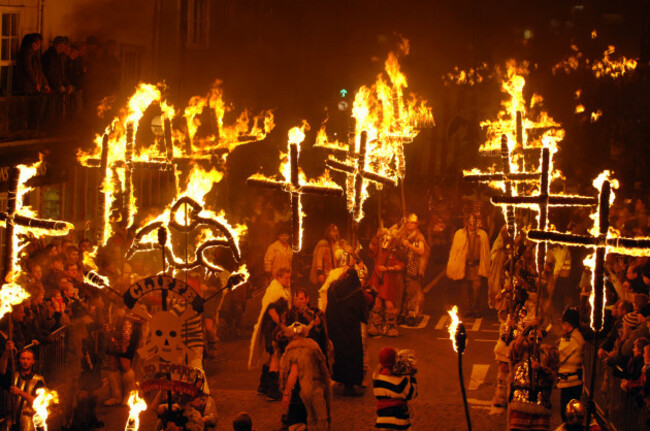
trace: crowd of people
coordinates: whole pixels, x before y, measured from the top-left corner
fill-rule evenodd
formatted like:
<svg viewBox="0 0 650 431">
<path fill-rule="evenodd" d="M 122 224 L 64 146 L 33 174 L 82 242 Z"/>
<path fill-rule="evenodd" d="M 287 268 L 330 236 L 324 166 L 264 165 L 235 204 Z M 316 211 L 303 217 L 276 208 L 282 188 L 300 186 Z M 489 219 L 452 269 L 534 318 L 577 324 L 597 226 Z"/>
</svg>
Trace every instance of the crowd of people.
<svg viewBox="0 0 650 431">
<path fill-rule="evenodd" d="M 116 94 L 120 86 L 121 74 L 121 62 L 119 58 L 119 47 L 116 41 L 111 40 L 101 43 L 96 37 L 90 36 L 83 42 L 72 42 L 67 36 L 57 36 L 50 43 L 48 49 L 43 52 L 43 36 L 38 33 L 25 34 L 22 40 L 16 63 L 14 93 L 21 95 L 56 94 L 71 94 L 83 89 L 84 101 L 95 103 L 108 95 Z"/>
</svg>

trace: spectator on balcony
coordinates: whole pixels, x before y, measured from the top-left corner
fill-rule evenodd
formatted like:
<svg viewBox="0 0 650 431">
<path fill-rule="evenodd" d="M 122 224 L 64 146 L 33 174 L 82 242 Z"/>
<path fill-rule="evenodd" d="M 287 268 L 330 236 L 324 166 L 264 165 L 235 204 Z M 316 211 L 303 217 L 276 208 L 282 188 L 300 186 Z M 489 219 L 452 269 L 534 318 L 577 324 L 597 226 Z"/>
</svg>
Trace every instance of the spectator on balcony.
<svg viewBox="0 0 650 431">
<path fill-rule="evenodd" d="M 85 62 L 84 53 L 85 46 L 82 45 L 72 44 L 68 55 L 69 59 L 67 66 L 67 75 L 71 83 L 75 89 L 82 89 L 84 77 L 87 70 Z"/>
<path fill-rule="evenodd" d="M 42 36 L 37 33 L 32 33 L 24 36 L 21 45 L 16 64 L 16 92 L 29 95 L 49 92 L 50 88 L 42 68 L 41 57 Z"/>
<path fill-rule="evenodd" d="M 63 36 L 56 36 L 49 49 L 43 54 L 42 58 L 43 70 L 53 92 L 62 93 L 71 93 L 73 88 L 68 79 L 66 73 L 66 67 L 67 57 L 64 53 L 69 45 L 68 39 Z"/>
</svg>

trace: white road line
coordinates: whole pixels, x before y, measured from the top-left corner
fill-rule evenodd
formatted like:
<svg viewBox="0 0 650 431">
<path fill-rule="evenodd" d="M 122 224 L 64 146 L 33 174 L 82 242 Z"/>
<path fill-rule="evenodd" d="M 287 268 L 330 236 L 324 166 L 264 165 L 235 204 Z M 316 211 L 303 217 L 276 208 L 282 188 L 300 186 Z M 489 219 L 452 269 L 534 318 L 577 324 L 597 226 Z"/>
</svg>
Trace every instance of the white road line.
<svg viewBox="0 0 650 431">
<path fill-rule="evenodd" d="M 440 330 L 443 329 L 444 325 L 446 324 L 447 320 L 450 317 L 447 315 L 442 315 L 439 320 L 436 326 L 435 327 L 436 330 Z"/>
<path fill-rule="evenodd" d="M 484 382 L 488 371 L 490 366 L 489 364 L 473 364 L 472 369 L 470 380 L 468 387 L 469 391 L 477 390 Z"/>
<path fill-rule="evenodd" d="M 474 322 L 471 330 L 469 331 L 475 332 L 479 331 L 483 318 L 476 318 Z"/>
<path fill-rule="evenodd" d="M 472 339 L 472 341 L 485 342 L 490 342 L 495 343 L 499 340 L 495 339 Z"/>
<path fill-rule="evenodd" d="M 469 404 L 473 405 L 490 406 L 492 405 L 492 401 L 482 400 L 472 398 L 468 398 L 467 400 Z"/>
<path fill-rule="evenodd" d="M 497 330 L 487 329 L 483 329 L 479 332 L 485 332 L 498 333 L 501 331 Z"/>
</svg>

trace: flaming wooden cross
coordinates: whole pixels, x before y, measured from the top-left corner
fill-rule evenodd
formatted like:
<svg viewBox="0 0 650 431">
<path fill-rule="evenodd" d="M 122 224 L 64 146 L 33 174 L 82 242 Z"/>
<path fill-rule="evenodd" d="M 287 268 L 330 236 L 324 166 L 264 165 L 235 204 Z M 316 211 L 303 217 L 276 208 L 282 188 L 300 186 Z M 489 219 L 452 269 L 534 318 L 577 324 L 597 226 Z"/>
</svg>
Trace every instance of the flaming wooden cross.
<svg viewBox="0 0 650 431">
<path fill-rule="evenodd" d="M 301 197 L 306 194 L 329 195 L 338 195 L 342 194 L 342 189 L 335 183 L 326 177 L 322 177 L 315 181 L 307 181 L 301 178 L 298 164 L 299 160 L 300 144 L 304 140 L 305 136 L 303 129 L 296 127 L 289 131 L 288 151 L 288 165 L 284 167 L 283 171 L 284 181 L 266 177 L 261 174 L 255 174 L 247 179 L 247 184 L 270 189 L 280 190 L 289 194 L 291 203 L 292 213 L 292 248 L 294 252 L 300 252 L 302 245 L 302 221 L 303 217 Z"/>
<path fill-rule="evenodd" d="M 346 161 L 339 161 L 332 155 L 326 162 L 326 166 L 337 171 L 344 172 L 346 176 L 348 208 L 356 222 L 360 221 L 363 215 L 362 208 L 365 192 L 368 182 L 376 183 L 380 188 L 383 185 L 397 185 L 397 179 L 395 179 L 380 175 L 367 169 L 367 132 L 363 131 L 360 137 L 359 153 L 355 152 L 354 142 L 349 143 L 348 153 Z"/>
<path fill-rule="evenodd" d="M 23 206 L 24 195 L 31 189 L 24 186 L 25 182 L 35 175 L 41 162 L 38 163 L 30 167 L 23 165 L 11 168 L 9 174 L 9 188 L 7 196 L 7 210 L 0 213 L 0 221 L 4 222 L 5 228 L 5 245 L 3 266 L 4 270 L 3 284 L 0 293 L 0 318 L 12 310 L 13 305 L 19 304 L 29 296 L 16 282 L 18 274 L 21 270 L 19 264 L 19 255 L 20 247 L 18 235 L 28 233 L 61 236 L 66 235 L 73 226 L 64 221 L 41 219 L 32 217 L 28 209 Z"/>
<path fill-rule="evenodd" d="M 597 198 L 573 195 L 554 195 L 550 194 L 550 175 L 551 157 L 550 148 L 544 147 L 542 151 L 541 164 L 539 174 L 539 179 L 540 189 L 537 195 L 525 196 L 495 196 L 490 199 L 494 204 L 503 205 L 512 205 L 514 208 L 535 206 L 539 208 L 538 229 L 544 231 L 547 229 L 548 219 L 548 212 L 549 206 L 590 206 L 595 205 L 599 202 Z M 546 260 L 546 243 L 543 242 L 538 245 L 537 256 L 537 269 L 539 274 L 541 274 Z"/>
</svg>

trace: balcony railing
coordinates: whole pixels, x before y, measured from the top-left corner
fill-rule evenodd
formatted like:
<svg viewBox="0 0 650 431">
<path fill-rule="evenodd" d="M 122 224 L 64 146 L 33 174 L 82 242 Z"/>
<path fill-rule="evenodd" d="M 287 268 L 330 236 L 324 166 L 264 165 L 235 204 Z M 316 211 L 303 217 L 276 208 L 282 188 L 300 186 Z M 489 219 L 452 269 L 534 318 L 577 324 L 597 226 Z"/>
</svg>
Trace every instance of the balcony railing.
<svg viewBox="0 0 650 431">
<path fill-rule="evenodd" d="M 82 108 L 82 94 L 80 90 L 70 94 L 55 94 L 0 97 L 0 140 L 5 141 L 9 140 L 34 138 L 45 132 L 50 132 L 78 114 Z"/>
</svg>

